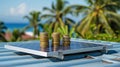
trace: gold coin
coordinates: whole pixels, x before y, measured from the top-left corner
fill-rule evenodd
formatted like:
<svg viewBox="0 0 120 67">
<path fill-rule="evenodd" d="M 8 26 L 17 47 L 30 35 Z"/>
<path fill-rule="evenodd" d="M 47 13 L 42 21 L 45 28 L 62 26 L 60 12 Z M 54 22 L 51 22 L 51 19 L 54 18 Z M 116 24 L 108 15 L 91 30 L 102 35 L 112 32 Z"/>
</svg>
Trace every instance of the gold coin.
<svg viewBox="0 0 120 67">
<path fill-rule="evenodd" d="M 65 38 L 70 39 L 69 35 L 64 35 L 63 38 Z"/>
<path fill-rule="evenodd" d="M 52 42 L 60 42 L 60 39 L 52 39 Z"/>
<path fill-rule="evenodd" d="M 48 33 L 46 32 L 41 32 L 40 34 L 40 38 L 42 36 L 48 36 Z"/>
<path fill-rule="evenodd" d="M 48 42 L 50 40 L 47 38 L 40 38 L 40 42 Z"/>
<path fill-rule="evenodd" d="M 41 35 L 43 36 L 40 36 L 40 38 L 49 37 L 45 35 Z"/>
<path fill-rule="evenodd" d="M 54 45 L 58 45 L 59 47 L 60 43 L 61 42 L 52 42 L 53 47 Z"/>
<path fill-rule="evenodd" d="M 52 37 L 56 38 L 60 38 L 60 33 L 56 32 L 54 32 L 53 34 L 52 32 Z"/>
<path fill-rule="evenodd" d="M 69 46 L 70 44 L 70 42 L 63 42 L 63 46 Z"/>
<path fill-rule="evenodd" d="M 40 47 L 45 48 L 49 46 L 49 43 L 47 42 L 40 42 Z"/>
<path fill-rule="evenodd" d="M 70 39 L 63 39 L 63 41 L 68 42 L 70 42 Z"/>
</svg>

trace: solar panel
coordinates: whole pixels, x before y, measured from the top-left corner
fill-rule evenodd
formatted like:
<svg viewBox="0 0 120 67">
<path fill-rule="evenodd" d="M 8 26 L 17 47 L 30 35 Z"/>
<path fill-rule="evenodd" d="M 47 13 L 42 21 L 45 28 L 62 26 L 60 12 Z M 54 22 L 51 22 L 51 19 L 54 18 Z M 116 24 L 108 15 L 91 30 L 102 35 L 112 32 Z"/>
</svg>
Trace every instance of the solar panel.
<svg viewBox="0 0 120 67">
<path fill-rule="evenodd" d="M 9 44 L 5 45 L 5 48 L 18 51 L 28 53 L 37 55 L 47 57 L 53 57 L 62 58 L 63 60 L 63 55 L 66 54 L 70 54 L 82 52 L 90 51 L 99 50 L 103 50 L 104 46 L 100 44 L 89 43 L 81 42 L 71 41 L 70 46 L 65 47 L 65 46 L 62 45 L 62 40 L 59 47 L 58 48 L 54 48 L 52 45 L 52 43 L 53 42 L 49 41 L 49 47 L 43 50 L 42 48 L 41 50 L 40 43 L 41 42 L 37 41 L 35 42 L 24 42 L 20 43 L 22 42 L 16 43 L 7 43 Z"/>
</svg>

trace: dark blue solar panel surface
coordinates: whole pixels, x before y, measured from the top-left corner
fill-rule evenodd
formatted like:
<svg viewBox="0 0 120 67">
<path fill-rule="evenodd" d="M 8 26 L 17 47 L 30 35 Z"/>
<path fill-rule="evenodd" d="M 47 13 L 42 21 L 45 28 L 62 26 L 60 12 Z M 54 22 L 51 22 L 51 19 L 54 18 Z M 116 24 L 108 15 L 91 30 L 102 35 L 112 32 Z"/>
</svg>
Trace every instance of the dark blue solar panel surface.
<svg viewBox="0 0 120 67">
<path fill-rule="evenodd" d="M 78 42 L 71 41 L 70 46 L 65 47 L 63 45 L 62 47 L 62 41 L 60 45 L 61 45 L 58 49 L 57 47 L 57 50 L 70 50 L 75 49 L 86 48 L 95 47 L 102 46 L 104 45 L 90 43 Z M 10 45 L 17 47 L 29 49 L 40 51 L 41 51 L 40 44 L 40 42 L 22 42 L 24 43 L 14 44 L 13 43 L 11 44 Z M 53 50 L 53 49 L 51 41 L 49 43 L 49 47 L 45 50 L 48 52 L 54 51 Z"/>
</svg>

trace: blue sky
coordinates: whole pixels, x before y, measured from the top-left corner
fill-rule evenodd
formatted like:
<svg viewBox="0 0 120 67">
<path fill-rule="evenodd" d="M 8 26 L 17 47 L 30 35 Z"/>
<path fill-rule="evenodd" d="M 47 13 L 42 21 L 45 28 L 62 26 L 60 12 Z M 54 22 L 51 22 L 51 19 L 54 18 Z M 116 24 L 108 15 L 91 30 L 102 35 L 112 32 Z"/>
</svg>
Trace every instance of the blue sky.
<svg viewBox="0 0 120 67">
<path fill-rule="evenodd" d="M 4 21 L 5 22 L 27 22 L 27 20 L 23 19 L 23 16 L 28 15 L 29 12 L 33 10 L 43 11 L 42 10 L 42 8 L 46 6 L 49 7 L 50 7 L 52 2 L 56 0 L 0 0 L 0 20 Z M 71 4 L 85 4 L 84 1 L 85 0 L 67 0 L 69 3 L 69 4 L 73 5 Z"/>
</svg>

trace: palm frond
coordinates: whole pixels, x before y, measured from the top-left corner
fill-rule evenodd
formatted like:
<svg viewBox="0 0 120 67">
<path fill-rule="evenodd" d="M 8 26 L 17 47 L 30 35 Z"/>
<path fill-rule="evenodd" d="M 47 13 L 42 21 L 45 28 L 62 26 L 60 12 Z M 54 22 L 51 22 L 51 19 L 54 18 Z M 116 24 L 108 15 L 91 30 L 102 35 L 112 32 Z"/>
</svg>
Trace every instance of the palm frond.
<svg viewBox="0 0 120 67">
<path fill-rule="evenodd" d="M 76 22 L 73 20 L 69 18 L 66 18 L 65 24 L 66 22 L 66 24 L 71 26 L 75 26 Z"/>
<path fill-rule="evenodd" d="M 71 12 L 71 7 L 67 7 L 60 13 L 64 13 L 62 14 L 65 15 Z"/>
<path fill-rule="evenodd" d="M 84 37 L 87 32 L 90 28 L 90 24 L 92 23 L 93 16 L 90 14 L 82 20 L 80 24 L 81 25 L 77 25 L 77 28 L 76 28 L 79 33 Z"/>
<path fill-rule="evenodd" d="M 94 4 L 93 0 L 86 0 L 87 3 L 91 5 Z"/>
<path fill-rule="evenodd" d="M 73 7 L 75 10 L 74 9 L 73 14 L 77 15 L 78 17 L 79 13 L 85 13 L 88 9 L 89 11 L 90 7 L 82 5 L 73 5 Z"/>
<path fill-rule="evenodd" d="M 44 6 L 43 11 L 50 11 L 48 12 L 54 13 L 55 11 L 54 10 L 47 7 L 45 7 Z"/>
<path fill-rule="evenodd" d="M 27 16 L 22 17 L 25 19 L 29 19 L 27 20 L 32 21 L 31 17 Z"/>
<path fill-rule="evenodd" d="M 24 31 L 25 31 L 33 26 L 29 25 L 27 26 L 26 26 L 21 30 Z"/>
<path fill-rule="evenodd" d="M 53 1 L 52 3 L 52 9 L 56 11 L 56 8 Z"/>
<path fill-rule="evenodd" d="M 54 18 L 55 16 L 56 15 L 49 14 L 45 14 L 40 17 L 43 19 L 50 18 Z"/>
<path fill-rule="evenodd" d="M 113 23 L 116 23 L 120 28 L 120 15 L 116 13 L 111 11 L 107 11 L 107 14 L 111 16 L 110 19 L 116 21 Z M 113 17 L 114 17 L 114 18 L 113 19 Z M 108 19 L 109 19 L 109 18 L 108 17 Z"/>
<path fill-rule="evenodd" d="M 46 18 L 45 24 L 46 23 L 50 24 L 51 23 L 56 21 L 52 18 Z"/>
<path fill-rule="evenodd" d="M 111 35 L 115 35 L 115 34 L 112 29 L 108 23 L 108 21 L 106 17 L 104 16 L 106 15 L 101 14 L 100 15 L 103 20 L 103 24 L 106 29 L 106 32 Z"/>
<path fill-rule="evenodd" d="M 7 42 L 7 40 L 4 35 L 5 34 L 0 33 L 0 42 Z"/>
<path fill-rule="evenodd" d="M 64 1 L 62 0 L 57 0 L 56 6 L 57 8 L 56 7 L 57 11 L 61 11 L 64 7 Z"/>
</svg>

